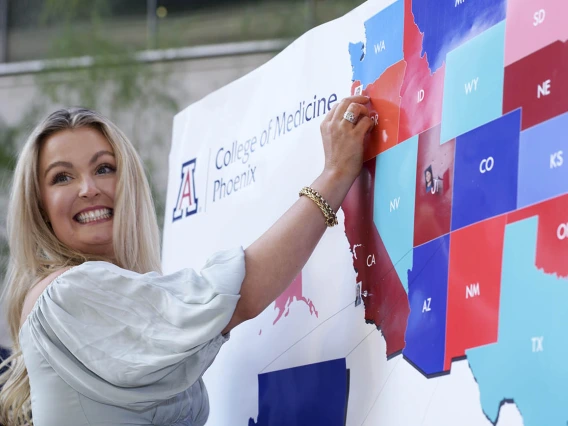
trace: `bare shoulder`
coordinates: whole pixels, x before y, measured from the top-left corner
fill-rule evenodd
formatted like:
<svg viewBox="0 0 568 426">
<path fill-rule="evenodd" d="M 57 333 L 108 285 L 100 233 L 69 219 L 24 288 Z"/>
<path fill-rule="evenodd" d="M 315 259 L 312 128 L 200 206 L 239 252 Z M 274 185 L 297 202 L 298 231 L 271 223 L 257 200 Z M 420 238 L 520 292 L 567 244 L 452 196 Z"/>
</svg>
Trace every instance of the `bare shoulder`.
<svg viewBox="0 0 568 426">
<path fill-rule="evenodd" d="M 36 302 L 39 297 L 48 286 L 51 282 L 64 272 L 71 268 L 70 267 L 66 267 L 58 270 L 54 272 L 34 285 L 28 292 L 24 301 L 21 319 L 20 320 L 20 327 L 22 326 L 32 309 Z"/>
</svg>

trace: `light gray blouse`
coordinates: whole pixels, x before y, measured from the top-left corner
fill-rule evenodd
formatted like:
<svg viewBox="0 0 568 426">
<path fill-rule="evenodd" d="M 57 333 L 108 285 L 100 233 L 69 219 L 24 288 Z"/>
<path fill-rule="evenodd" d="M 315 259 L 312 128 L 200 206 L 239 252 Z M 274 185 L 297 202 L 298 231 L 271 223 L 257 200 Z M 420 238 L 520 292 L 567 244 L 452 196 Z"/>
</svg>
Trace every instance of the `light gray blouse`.
<svg viewBox="0 0 568 426">
<path fill-rule="evenodd" d="M 34 426 L 129 425 L 156 425 L 199 426 L 206 422 L 209 412 L 208 396 L 201 377 L 229 337 L 220 334 L 230 320 L 236 306 L 245 272 L 244 251 L 239 248 L 216 253 L 207 262 L 200 274 L 188 268 L 165 276 L 156 273 L 138 274 L 105 262 L 87 262 L 68 270 L 55 279 L 39 297 L 20 331 L 20 341 L 30 382 Z"/>
</svg>

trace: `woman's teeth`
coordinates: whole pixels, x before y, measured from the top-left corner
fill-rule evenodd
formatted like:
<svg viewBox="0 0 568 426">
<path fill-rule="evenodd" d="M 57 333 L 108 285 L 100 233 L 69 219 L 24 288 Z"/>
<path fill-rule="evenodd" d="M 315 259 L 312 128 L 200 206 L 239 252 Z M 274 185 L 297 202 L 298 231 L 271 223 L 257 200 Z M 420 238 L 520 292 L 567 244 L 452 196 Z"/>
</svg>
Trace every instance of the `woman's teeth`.
<svg viewBox="0 0 568 426">
<path fill-rule="evenodd" d="M 83 224 L 98 220 L 109 218 L 112 216 L 113 211 L 110 209 L 104 208 L 106 209 L 101 209 L 85 212 L 79 213 L 76 217 L 77 221 Z"/>
</svg>

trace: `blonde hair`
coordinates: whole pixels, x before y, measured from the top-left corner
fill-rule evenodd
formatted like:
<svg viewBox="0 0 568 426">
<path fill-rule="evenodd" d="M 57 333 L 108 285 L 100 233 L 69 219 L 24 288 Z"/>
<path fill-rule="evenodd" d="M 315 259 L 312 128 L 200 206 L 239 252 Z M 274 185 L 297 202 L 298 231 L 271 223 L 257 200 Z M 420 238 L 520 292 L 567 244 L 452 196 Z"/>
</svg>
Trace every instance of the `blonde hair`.
<svg viewBox="0 0 568 426">
<path fill-rule="evenodd" d="M 29 382 L 18 337 L 24 300 L 28 292 L 37 282 L 63 267 L 77 265 L 89 260 L 108 260 L 75 251 L 60 242 L 42 216 L 38 176 L 38 160 L 41 147 L 49 137 L 60 131 L 85 127 L 96 129 L 107 139 L 114 151 L 117 167 L 117 182 L 113 219 L 113 231 L 114 263 L 121 267 L 141 273 L 160 270 L 160 239 L 155 210 L 150 189 L 141 160 L 128 138 L 109 120 L 96 112 L 82 108 L 71 108 L 56 111 L 50 115 L 32 132 L 20 153 L 14 174 L 7 218 L 7 229 L 10 257 L 2 298 L 7 308 L 7 317 L 13 344 L 12 354 L 0 367 L 8 367 L 7 371 L 0 377 L 0 384 L 4 386 L 0 393 L 0 424 L 7 426 L 28 424 L 31 407 Z"/>
</svg>

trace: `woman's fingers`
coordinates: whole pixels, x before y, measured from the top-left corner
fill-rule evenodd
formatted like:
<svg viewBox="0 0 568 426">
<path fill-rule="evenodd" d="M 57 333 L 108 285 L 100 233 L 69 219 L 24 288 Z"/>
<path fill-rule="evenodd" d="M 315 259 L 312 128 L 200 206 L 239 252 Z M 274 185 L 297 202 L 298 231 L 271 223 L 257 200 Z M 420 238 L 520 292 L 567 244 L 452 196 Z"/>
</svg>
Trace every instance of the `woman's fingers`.
<svg viewBox="0 0 568 426">
<path fill-rule="evenodd" d="M 339 105 L 340 104 L 335 104 L 331 109 L 326 115 L 324 119 L 321 123 L 320 127 L 322 127 L 326 124 L 330 122 L 332 120 L 335 113 Z"/>
<path fill-rule="evenodd" d="M 368 103 L 371 98 L 364 96 L 357 95 L 359 96 L 351 96 L 343 99 L 338 103 L 334 105 L 325 117 L 320 126 L 322 128 L 329 123 L 333 121 L 339 121 L 344 120 L 344 115 L 347 110 L 351 107 L 355 116 L 357 118 L 361 115 L 369 115 L 368 109 L 364 104 Z M 352 107 L 350 105 L 359 105 Z"/>
<path fill-rule="evenodd" d="M 356 104 L 365 104 L 369 102 L 369 98 L 365 96 L 351 96 L 345 98 L 341 100 L 333 115 L 332 120 L 342 120 L 345 113 L 351 104 L 355 103 Z"/>
<path fill-rule="evenodd" d="M 353 122 L 346 119 L 342 116 L 341 119 L 341 124 L 347 126 L 351 126 L 356 125 L 362 117 L 369 117 L 370 113 L 367 107 L 361 104 L 355 103 L 351 103 L 348 107 L 345 113 L 352 113 L 355 121 Z"/>
<path fill-rule="evenodd" d="M 375 123 L 369 116 L 363 116 L 358 122 L 356 126 L 355 125 L 355 130 L 360 134 L 364 135 L 368 132 L 374 127 Z"/>
</svg>

